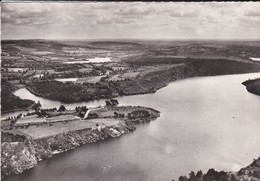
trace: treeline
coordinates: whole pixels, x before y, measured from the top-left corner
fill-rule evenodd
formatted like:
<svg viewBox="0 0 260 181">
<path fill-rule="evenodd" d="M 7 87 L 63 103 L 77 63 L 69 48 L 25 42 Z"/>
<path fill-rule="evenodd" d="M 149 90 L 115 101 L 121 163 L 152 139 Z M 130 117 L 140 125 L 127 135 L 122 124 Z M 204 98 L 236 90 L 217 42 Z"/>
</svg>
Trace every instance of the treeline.
<svg viewBox="0 0 260 181">
<path fill-rule="evenodd" d="M 254 63 L 242 62 L 233 60 L 221 59 L 211 59 L 199 58 L 201 59 L 195 58 L 188 58 L 190 57 L 184 58 L 162 57 L 148 57 L 144 56 L 134 60 L 129 60 L 126 62 L 132 66 L 138 65 L 141 66 L 150 66 L 166 64 L 175 64 L 184 63 L 191 68 L 192 68 L 198 73 L 201 75 L 217 75 L 234 74 L 245 73 L 256 72 L 260 71 L 260 64 L 258 63 Z"/>
<path fill-rule="evenodd" d="M 134 60 L 127 60 L 126 62 L 130 65 L 135 66 L 133 65 L 144 66 L 148 66 L 164 64 L 176 64 L 184 62 L 189 59 L 187 58 L 181 58 L 165 57 L 167 56 L 163 57 L 149 56 L 144 55 L 146 56 L 143 56 Z"/>
<path fill-rule="evenodd" d="M 4 112 L 11 111 L 17 109 L 26 108 L 34 104 L 35 102 L 31 100 L 23 99 L 21 99 L 13 94 L 12 91 L 11 84 L 4 81 L 2 81 L 1 84 L 1 111 Z"/>
<path fill-rule="evenodd" d="M 18 135 L 18 134 L 16 135 L 12 133 L 4 132 L 1 131 L 1 140 L 2 144 L 4 142 L 24 142 L 26 140 L 26 136 L 22 135 Z"/>
<path fill-rule="evenodd" d="M 118 91 L 112 83 L 99 82 L 94 84 L 85 83 L 83 84 L 75 84 L 70 82 L 64 83 L 56 81 L 42 81 L 40 82 L 31 82 L 27 87 L 31 92 L 39 96 L 44 97 L 49 99 L 58 100 L 62 102 L 67 103 L 83 101 L 88 101 L 96 99 L 107 98 L 109 98 L 114 97 L 119 95 Z"/>
<path fill-rule="evenodd" d="M 234 175 L 230 175 L 226 172 L 222 171 L 218 172 L 213 169 L 209 169 L 207 173 L 205 174 L 204 175 L 202 171 L 198 171 L 195 175 L 195 172 L 191 171 L 191 174 L 190 172 L 189 176 L 180 176 L 178 180 L 181 181 L 237 181 Z"/>
<path fill-rule="evenodd" d="M 254 79 L 250 79 L 246 81 L 245 81 L 241 84 L 245 85 L 248 85 L 253 84 L 259 81 L 260 81 L 260 78 L 256 78 Z"/>
<path fill-rule="evenodd" d="M 260 72 L 260 64 L 258 63 L 253 63 L 241 62 L 232 60 L 218 59 L 204 59 L 194 60 L 194 59 L 188 62 L 187 65 L 193 67 L 198 74 L 203 76 L 208 75 L 210 76 L 215 75 L 237 74 L 245 73 Z"/>
<path fill-rule="evenodd" d="M 213 169 L 209 169 L 207 173 L 205 174 L 204 175 L 202 171 L 198 171 L 195 175 L 195 172 L 191 171 L 189 175 L 190 176 L 181 176 L 177 179 L 180 181 L 241 181 L 245 180 L 250 181 L 256 181 L 260 180 L 260 156 L 259 158 L 255 160 L 248 166 L 244 168 L 243 168 L 237 172 L 230 172 L 220 171 L 216 171 Z"/>
<path fill-rule="evenodd" d="M 256 78 L 258 79 L 248 80 L 242 83 L 244 85 L 245 85 L 248 92 L 258 95 L 260 95 L 260 78 Z"/>
<path fill-rule="evenodd" d="M 165 86 L 172 81 L 179 79 L 197 76 L 209 76 L 216 75 L 237 74 L 242 73 L 255 72 L 260 71 L 260 64 L 254 63 L 249 63 L 227 60 L 216 59 L 212 60 L 204 59 L 200 60 L 198 59 L 191 59 L 185 63 L 184 63 L 173 66 L 166 69 L 159 69 L 155 68 L 152 72 L 148 73 L 133 80 L 128 80 L 117 82 L 103 82 L 101 81 L 94 84 L 86 83 L 80 84 L 76 84 L 69 82 L 65 83 L 54 81 L 37 81 L 30 83 L 27 87 L 31 92 L 39 96 L 44 97 L 49 99 L 58 100 L 65 103 L 77 102 L 84 101 L 88 101 L 96 99 L 109 98 L 116 97 L 120 95 L 129 95 L 142 94 L 154 92 L 159 89 Z"/>
</svg>

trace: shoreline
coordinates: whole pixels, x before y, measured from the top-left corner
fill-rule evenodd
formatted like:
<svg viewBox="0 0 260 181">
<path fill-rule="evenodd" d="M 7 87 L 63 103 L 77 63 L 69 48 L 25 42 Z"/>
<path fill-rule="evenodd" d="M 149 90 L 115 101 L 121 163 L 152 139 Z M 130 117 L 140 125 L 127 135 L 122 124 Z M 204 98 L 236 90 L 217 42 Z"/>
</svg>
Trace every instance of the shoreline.
<svg viewBox="0 0 260 181">
<path fill-rule="evenodd" d="M 194 171 L 190 171 L 189 176 L 183 175 L 185 176 L 179 176 L 178 180 L 181 181 L 206 181 L 210 180 L 223 181 L 245 181 L 256 181 L 260 180 L 260 157 L 256 159 L 254 159 L 254 160 L 251 164 L 236 171 L 235 172 L 229 171 L 217 171 L 212 168 L 207 171 L 208 172 L 203 174 L 201 170 L 196 173 Z M 256 89 L 258 88 L 259 90 L 260 86 L 260 78 L 255 78 L 257 79 L 248 80 L 241 83 L 241 84 L 245 85 L 248 92 L 260 96 L 260 91 Z M 172 181 L 176 181 L 173 178 Z M 253 92 L 252 90 L 253 87 Z"/>
<path fill-rule="evenodd" d="M 229 75 L 250 74 L 248 73 L 260 73 L 258 72 L 250 72 L 246 73 L 241 73 L 233 74 L 215 75 L 197 75 L 188 77 L 178 78 L 174 80 L 170 81 L 163 85 L 153 89 L 154 90 L 148 90 L 145 92 L 127 93 L 116 96 L 101 97 L 101 98 L 86 100 L 81 100 L 64 102 L 60 100 L 56 99 L 54 99 L 47 97 L 42 94 L 38 93 L 31 88 L 27 86 L 25 87 L 28 91 L 34 95 L 42 98 L 47 99 L 54 101 L 58 101 L 65 104 L 70 104 L 84 102 L 88 102 L 100 100 L 107 99 L 116 98 L 124 96 L 129 96 L 140 95 L 151 94 L 155 93 L 159 90 L 163 88 L 168 86 L 170 84 L 176 81 L 178 81 L 191 78 L 206 77 L 222 76 Z M 18 110 L 10 110 L 12 111 L 4 112 L 5 113 L 14 112 Z M 26 109 L 21 108 L 21 111 Z"/>
<path fill-rule="evenodd" d="M 209 181 L 213 180 L 218 181 L 259 181 L 260 179 L 260 156 L 258 159 L 254 159 L 252 163 L 249 165 L 240 169 L 238 170 L 240 171 L 231 172 L 233 171 L 217 171 L 212 168 L 207 171 L 208 172 L 203 174 L 203 173 L 201 170 L 196 173 L 193 171 L 192 170 L 189 174 L 189 176 L 181 176 L 177 179 L 180 181 Z M 171 180 L 174 181 L 174 180 L 175 179 Z"/>
<path fill-rule="evenodd" d="M 60 151 L 56 151 L 55 153 L 55 151 L 50 154 L 52 155 L 57 154 L 73 149 L 79 146 L 74 146 L 76 147 L 69 147 L 69 149 L 64 149 L 63 151 L 63 149 Z M 109 138 L 110 137 L 104 137 L 106 138 L 102 137 L 101 132 L 96 134 L 101 135 L 101 138 L 100 136 L 99 140 L 95 141 L 95 142 L 105 140 Z M 45 157 L 43 158 L 39 158 L 39 159 L 33 167 L 29 167 L 25 169 L 28 169 L 33 168 L 39 161 L 45 159 Z M 64 136 L 65 138 L 67 135 L 67 134 L 70 135 L 70 133 L 66 133 L 65 135 L 62 136 L 62 135 L 59 136 L 62 137 Z M 46 158 L 50 158 L 47 153 L 44 154 L 47 154 Z M 181 79 L 175 79 L 177 80 L 181 80 L 184 78 L 179 78 Z M 166 86 L 170 83 L 174 81 L 169 82 L 167 85 L 164 86 Z M 126 133 L 121 134 L 120 136 L 124 134 L 128 134 Z M 40 142 L 44 141 L 42 140 L 38 141 Z M 235 74 L 231 74 L 229 75 L 233 75 Z M 194 77 L 190 77 L 188 78 L 192 78 Z M 94 143 L 94 142 L 90 142 L 93 143 Z M 44 143 L 43 146 L 44 148 Z M 215 76 L 217 76 L 216 74 Z M 197 77 L 196 75 L 195 77 Z M 78 129 L 77 131 L 79 131 Z M 129 132 L 131 132 L 130 130 Z M 30 147 L 29 149 L 31 149 Z M 227 173 L 229 173 L 228 171 Z"/>
<path fill-rule="evenodd" d="M 219 75 L 204 75 L 206 76 L 201 75 L 197 75 L 189 77 L 180 78 L 173 80 L 158 88 L 153 90 L 153 91 L 142 92 L 140 93 L 126 94 L 115 96 L 108 97 L 107 99 L 120 97 L 123 96 L 143 95 L 147 94 L 151 94 L 155 93 L 159 90 L 163 88 L 168 86 L 172 82 L 186 79 L 200 77 L 210 77 L 217 76 L 234 75 L 244 74 L 253 73 L 260 73 L 258 72 L 250 72 L 246 73 L 229 74 Z M 53 99 L 48 98 L 41 94 L 39 94 L 31 88 L 27 86 L 26 86 L 22 88 L 25 88 L 31 93 L 36 96 L 43 98 L 48 99 L 55 101 L 59 101 L 62 103 L 68 104 L 84 102 L 88 102 L 105 99 L 107 98 L 94 99 L 85 101 L 79 100 L 75 102 L 74 101 L 70 102 L 63 102 L 59 100 Z M 1 115 L 4 114 L 10 113 L 18 111 L 27 111 L 31 109 L 32 105 L 26 108 L 18 108 L 13 110 L 5 111 L 1 111 Z M 248 89 L 248 87 L 253 80 L 248 80 L 241 83 L 247 87 L 247 91 Z M 252 93 L 256 95 L 260 95 L 260 93 L 255 93 L 248 91 L 248 92 Z"/>
<path fill-rule="evenodd" d="M 1 111 L 1 115 L 4 114 L 6 114 L 18 111 L 27 111 L 31 110 L 32 106 L 33 105 L 29 106 L 25 108 L 18 108 L 13 110 L 5 111 Z"/>
<path fill-rule="evenodd" d="M 136 95 L 154 93 L 158 90 L 166 86 L 170 83 L 177 80 L 194 77 L 207 76 L 228 75 L 250 73 L 260 72 L 260 64 L 246 63 L 239 62 L 233 61 L 228 61 L 220 59 L 214 60 L 203 60 L 190 60 L 192 61 L 176 65 L 170 64 L 166 67 L 163 65 L 159 65 L 151 71 L 145 72 L 147 71 L 142 72 L 136 79 L 128 81 L 110 82 L 109 81 L 101 82 L 97 85 L 82 85 L 71 83 L 65 84 L 51 80 L 40 81 L 36 82 L 26 85 L 27 90 L 31 92 L 32 94 L 48 99 L 59 101 L 63 103 L 72 103 L 86 101 L 86 102 L 101 99 L 106 99 L 115 98 L 120 96 L 131 95 Z M 226 68 L 222 71 L 222 66 L 231 66 L 231 68 Z M 72 96 L 71 89 L 75 89 Z M 47 88 L 45 87 L 55 87 L 55 89 Z M 237 67 L 236 71 L 233 70 Z M 92 91 L 87 91 L 90 89 Z"/>
<path fill-rule="evenodd" d="M 2 150 L 1 171 L 1 177 L 2 179 L 8 176 L 21 173 L 36 166 L 39 161 L 50 158 L 54 155 L 62 153 L 73 149 L 85 144 L 89 144 L 113 138 L 117 138 L 127 133 L 132 132 L 136 129 L 136 125 L 152 121 L 160 117 L 160 112 L 152 108 L 137 106 L 124 106 L 120 107 L 111 107 L 106 110 L 113 111 L 130 111 L 131 116 L 123 119 L 119 118 L 112 118 L 119 121 L 118 122 L 102 126 L 87 127 L 80 129 L 74 129 L 72 128 L 68 131 L 57 133 L 56 134 L 43 137 L 40 136 L 38 139 L 25 134 L 16 134 L 20 132 L 14 131 L 2 130 L 2 141 L 1 146 Z M 149 113 L 144 117 L 144 112 Z M 98 120 L 93 123 L 99 123 Z M 97 119 L 89 119 L 94 121 Z M 78 120 L 81 122 L 84 120 Z M 47 127 L 43 129 L 49 129 Z"/>
<path fill-rule="evenodd" d="M 260 78 L 255 78 L 257 79 L 247 80 L 241 83 L 244 85 L 245 86 L 246 86 L 247 91 L 250 93 L 260 96 Z"/>
</svg>

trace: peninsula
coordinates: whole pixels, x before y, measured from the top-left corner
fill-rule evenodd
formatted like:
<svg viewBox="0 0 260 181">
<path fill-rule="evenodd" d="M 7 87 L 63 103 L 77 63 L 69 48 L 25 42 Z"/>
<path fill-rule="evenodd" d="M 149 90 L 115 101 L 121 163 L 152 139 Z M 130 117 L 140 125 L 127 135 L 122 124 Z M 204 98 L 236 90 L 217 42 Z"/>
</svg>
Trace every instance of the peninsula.
<svg viewBox="0 0 260 181">
<path fill-rule="evenodd" d="M 40 161 L 47 158 L 51 158 L 53 154 L 55 154 L 70 150 L 81 145 L 95 142 L 111 138 L 116 138 L 133 131 L 136 129 L 136 125 L 142 123 L 157 119 L 160 115 L 160 112 L 152 108 L 137 106 L 117 106 L 118 104 L 117 100 L 106 100 L 106 106 L 103 106 L 88 108 L 84 106 L 75 108 L 75 110 L 66 110 L 65 106 L 61 105 L 59 109 L 40 109 L 40 106 L 33 112 L 23 115 L 21 114 L 16 117 L 10 117 L 1 121 L 1 174 L 2 178 L 9 175 L 21 173 L 26 170 L 32 168 Z"/>
<path fill-rule="evenodd" d="M 258 95 L 260 95 L 260 78 L 255 78 L 257 79 L 248 80 L 242 83 L 244 85 L 245 85 L 248 92 Z"/>
</svg>

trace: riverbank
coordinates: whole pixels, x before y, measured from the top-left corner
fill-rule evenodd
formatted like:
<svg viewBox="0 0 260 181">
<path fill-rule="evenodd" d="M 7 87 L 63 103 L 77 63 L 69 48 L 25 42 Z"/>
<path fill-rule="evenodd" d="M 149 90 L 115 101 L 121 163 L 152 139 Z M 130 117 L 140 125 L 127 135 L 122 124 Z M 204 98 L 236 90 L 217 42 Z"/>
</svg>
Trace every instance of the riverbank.
<svg viewBox="0 0 260 181">
<path fill-rule="evenodd" d="M 16 96 L 12 93 L 15 89 L 16 90 L 18 89 L 10 84 L 11 83 L 5 82 L 1 82 L 1 105 L 2 103 L 1 109 L 1 113 L 6 113 L 14 111 L 25 110 L 27 110 L 31 108 L 31 107 L 35 102 L 31 100 L 25 99 L 25 100 L 20 98 Z"/>
<path fill-rule="evenodd" d="M 44 159 L 50 158 L 55 154 L 61 153 L 75 148 L 84 144 L 93 143 L 111 138 L 116 138 L 133 131 L 136 129 L 136 125 L 144 122 L 148 122 L 156 119 L 160 116 L 160 112 L 154 109 L 140 106 L 122 106 L 120 107 L 106 107 L 93 110 L 91 111 L 98 116 L 94 119 L 78 120 L 66 120 L 57 122 L 37 124 L 31 122 L 29 126 L 25 128 L 24 125 L 19 124 L 19 119 L 17 122 L 18 126 L 11 129 L 1 130 L 1 144 L 2 148 L 1 157 L 1 174 L 2 178 L 11 175 L 21 173 L 36 166 L 38 162 Z M 124 114 L 128 115 L 123 117 Z"/>
<path fill-rule="evenodd" d="M 257 79 L 248 80 L 242 83 L 244 85 L 245 85 L 248 92 L 258 95 L 260 95 L 260 78 L 255 78 Z"/>
<path fill-rule="evenodd" d="M 1 172 L 2 178 L 9 175 L 21 173 L 31 168 L 35 167 L 38 162 L 44 159 L 51 158 L 55 154 L 70 150 L 75 148 L 83 144 L 92 143 L 110 138 L 115 138 L 134 130 L 136 128 L 129 124 L 125 124 L 121 124 L 116 126 L 110 126 L 106 127 L 101 130 L 97 130 L 85 129 L 72 131 L 65 133 L 49 137 L 36 140 L 30 140 L 26 139 L 22 142 L 18 141 L 10 142 L 2 142 L 1 146 L 2 150 L 2 161 Z M 5 134 L 1 135 L 5 137 Z"/>
<path fill-rule="evenodd" d="M 178 180 L 181 181 L 209 181 L 213 180 L 218 181 L 256 181 L 260 180 L 260 156 L 259 158 L 253 161 L 249 166 L 242 168 L 237 172 L 230 172 L 220 171 L 216 171 L 213 169 L 209 169 L 206 174 L 203 174 L 202 171 L 198 171 L 195 175 L 195 172 L 192 171 L 189 175 L 190 176 L 180 176 Z"/>
<path fill-rule="evenodd" d="M 25 180 L 32 181 L 37 180 L 41 181 L 48 180 L 94 180 L 100 178 L 107 178 L 110 180 L 115 180 L 119 177 L 130 181 L 134 172 L 136 180 L 168 180 L 177 179 L 181 175 L 188 174 L 192 170 L 197 171 L 201 169 L 205 172 L 210 168 L 214 168 L 215 170 L 234 171 L 238 170 L 251 162 L 253 158 L 257 158 L 259 154 L 257 141 L 259 138 L 259 126 L 258 122 L 259 114 L 259 100 L 247 92 L 241 82 L 252 78 L 259 77 L 259 73 L 255 74 L 247 74 L 192 78 L 174 82 L 154 94 L 150 94 L 134 96 L 124 96 L 117 99 L 121 105 L 132 105 L 137 104 L 154 108 L 161 111 L 161 120 L 151 122 L 143 126 L 138 126 L 137 130 L 118 139 L 111 139 L 102 143 L 86 145 L 37 164 L 37 168 L 28 171 L 24 173 L 6 178 L 6 180 Z M 43 106 L 45 103 L 47 107 L 59 107 L 60 103 L 53 101 L 41 102 Z M 97 101 L 84 105 L 88 106 L 96 106 L 103 105 L 105 101 Z M 84 104 L 75 105 L 64 104 L 66 108 L 71 109 L 76 106 L 81 106 Z M 74 168 L 81 169 L 76 174 Z M 26 91 L 19 95 L 27 94 Z M 47 127 L 50 129 L 55 125 Z M 250 109 L 245 109 L 245 107 L 250 107 Z M 114 159 L 114 154 L 118 159 Z M 105 173 L 104 168 L 108 169 Z M 246 143 L 247 147 L 243 147 Z"/>
<path fill-rule="evenodd" d="M 29 91 L 34 94 L 41 97 L 54 100 L 57 100 L 64 103 L 69 103 L 87 101 L 108 98 L 112 98 L 125 95 L 134 95 L 151 93 L 155 92 L 163 87 L 167 86 L 170 82 L 181 79 L 200 76 L 210 76 L 219 75 L 236 74 L 256 72 L 260 72 L 260 64 L 256 63 L 241 62 L 229 60 L 215 59 L 191 59 L 187 58 L 180 63 L 169 63 L 160 64 L 158 61 L 156 65 L 152 62 L 144 62 L 143 69 L 135 79 L 120 81 L 100 81 L 94 84 L 90 84 L 86 83 L 82 84 L 76 84 L 72 82 L 63 83 L 51 80 L 33 81 L 26 86 Z M 131 66 L 135 66 L 137 62 L 131 62 Z"/>
</svg>

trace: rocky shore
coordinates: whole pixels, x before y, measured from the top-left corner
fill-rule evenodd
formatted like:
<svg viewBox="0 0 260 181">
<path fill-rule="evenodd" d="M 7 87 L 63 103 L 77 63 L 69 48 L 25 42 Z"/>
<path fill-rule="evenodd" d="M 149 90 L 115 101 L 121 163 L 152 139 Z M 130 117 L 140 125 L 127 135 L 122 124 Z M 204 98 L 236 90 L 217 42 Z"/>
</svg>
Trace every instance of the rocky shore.
<svg viewBox="0 0 260 181">
<path fill-rule="evenodd" d="M 244 85 L 245 85 L 248 92 L 258 95 L 260 95 L 260 78 L 256 78 L 258 79 L 248 80 L 242 83 Z"/>
<path fill-rule="evenodd" d="M 23 135 L 19 135 L 3 130 L 1 132 L 1 144 L 2 148 L 1 157 L 1 177 L 3 178 L 10 175 L 22 173 L 26 170 L 33 168 L 38 162 L 44 159 L 51 158 L 55 154 L 61 153 L 75 148 L 82 145 L 87 144 L 93 143 L 111 138 L 116 138 L 133 131 L 136 129 L 136 124 L 150 121 L 155 119 L 160 116 L 160 112 L 151 108 L 137 107 L 136 110 L 131 113 L 129 117 L 122 120 L 117 124 L 103 127 L 95 127 L 82 129 L 78 130 L 74 130 L 51 136 L 38 139 L 31 139 Z M 143 115 L 144 111 L 138 110 L 137 108 L 143 109 L 147 110 L 148 115 Z"/>
<path fill-rule="evenodd" d="M 191 171 L 192 172 L 188 175 L 190 176 L 180 176 L 178 180 L 181 181 L 259 181 L 260 179 L 260 156 L 259 158 L 255 160 L 248 166 L 239 170 L 238 172 L 232 172 L 218 171 L 213 170 L 215 169 L 210 169 L 206 172 L 208 173 L 203 174 L 202 171 L 198 171 L 195 175 L 195 172 Z"/>
</svg>

